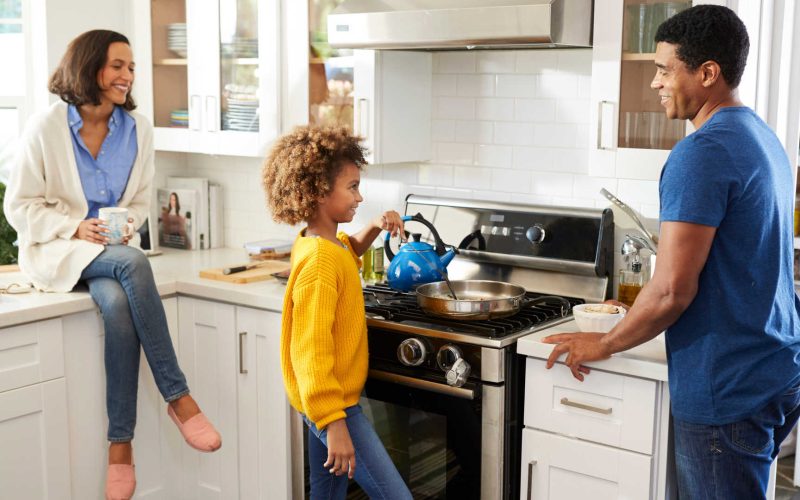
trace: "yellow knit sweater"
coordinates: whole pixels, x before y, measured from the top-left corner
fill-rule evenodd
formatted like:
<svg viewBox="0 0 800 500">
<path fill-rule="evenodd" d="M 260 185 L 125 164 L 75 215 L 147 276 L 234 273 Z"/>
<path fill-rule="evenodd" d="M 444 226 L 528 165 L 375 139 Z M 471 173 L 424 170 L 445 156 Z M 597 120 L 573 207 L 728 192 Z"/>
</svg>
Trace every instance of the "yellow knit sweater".
<svg viewBox="0 0 800 500">
<path fill-rule="evenodd" d="M 332 422 L 345 417 L 344 409 L 357 404 L 367 376 L 368 364 L 367 336 L 364 303 L 359 273 L 360 260 L 354 252 L 346 234 L 340 231 L 336 236 L 347 248 L 320 237 L 305 237 L 303 229 L 296 239 L 292 251 L 292 267 L 283 304 L 281 348 L 281 359 L 284 382 L 291 405 L 310 419 L 320 430 Z"/>
</svg>

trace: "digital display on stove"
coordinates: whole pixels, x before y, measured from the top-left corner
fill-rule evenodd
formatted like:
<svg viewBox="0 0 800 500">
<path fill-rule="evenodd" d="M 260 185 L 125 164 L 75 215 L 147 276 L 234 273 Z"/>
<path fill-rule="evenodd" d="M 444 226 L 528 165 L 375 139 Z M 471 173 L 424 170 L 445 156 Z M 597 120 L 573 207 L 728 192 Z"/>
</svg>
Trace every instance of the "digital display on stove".
<svg viewBox="0 0 800 500">
<path fill-rule="evenodd" d="M 501 223 L 505 220 L 505 216 L 501 214 L 490 214 L 489 218 L 490 222 L 497 222 Z"/>
</svg>

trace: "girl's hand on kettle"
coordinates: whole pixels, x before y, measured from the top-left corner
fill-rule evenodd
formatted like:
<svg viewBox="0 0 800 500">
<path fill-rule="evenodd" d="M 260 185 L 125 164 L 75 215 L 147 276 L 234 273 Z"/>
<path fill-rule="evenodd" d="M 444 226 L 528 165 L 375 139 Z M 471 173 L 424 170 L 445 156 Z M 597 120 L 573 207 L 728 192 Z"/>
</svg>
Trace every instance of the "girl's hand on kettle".
<svg viewBox="0 0 800 500">
<path fill-rule="evenodd" d="M 108 244 L 107 230 L 100 225 L 104 223 L 103 220 L 96 218 L 92 218 L 81 221 L 73 236 L 74 238 L 88 241 L 94 243 L 104 245 Z"/>
<path fill-rule="evenodd" d="M 375 226 L 379 227 L 380 229 L 388 231 L 394 237 L 404 234 L 404 223 L 399 213 L 393 210 L 389 210 L 384 213 L 374 221 Z"/>
</svg>

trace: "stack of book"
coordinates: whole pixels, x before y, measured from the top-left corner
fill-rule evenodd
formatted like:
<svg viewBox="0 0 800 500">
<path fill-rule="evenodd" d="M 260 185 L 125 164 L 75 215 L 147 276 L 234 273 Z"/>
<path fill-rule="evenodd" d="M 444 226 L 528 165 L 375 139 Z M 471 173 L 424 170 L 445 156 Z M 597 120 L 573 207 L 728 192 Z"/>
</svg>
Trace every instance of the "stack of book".
<svg viewBox="0 0 800 500">
<path fill-rule="evenodd" d="M 208 179 L 196 177 L 168 177 L 166 188 L 159 188 L 157 196 L 158 228 L 159 242 L 161 246 L 186 249 L 200 249 L 224 247 L 222 187 L 218 185 L 209 183 Z"/>
</svg>

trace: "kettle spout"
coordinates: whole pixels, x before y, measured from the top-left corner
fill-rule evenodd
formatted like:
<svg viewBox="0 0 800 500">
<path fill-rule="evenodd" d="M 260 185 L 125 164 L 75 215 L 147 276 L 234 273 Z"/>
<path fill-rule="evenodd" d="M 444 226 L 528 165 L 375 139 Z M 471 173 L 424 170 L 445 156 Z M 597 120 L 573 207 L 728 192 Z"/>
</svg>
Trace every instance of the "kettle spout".
<svg viewBox="0 0 800 500">
<path fill-rule="evenodd" d="M 439 258 L 440 264 L 442 268 L 446 268 L 448 264 L 452 261 L 456 254 L 456 249 L 452 248 L 449 250 L 443 255 Z"/>
</svg>

